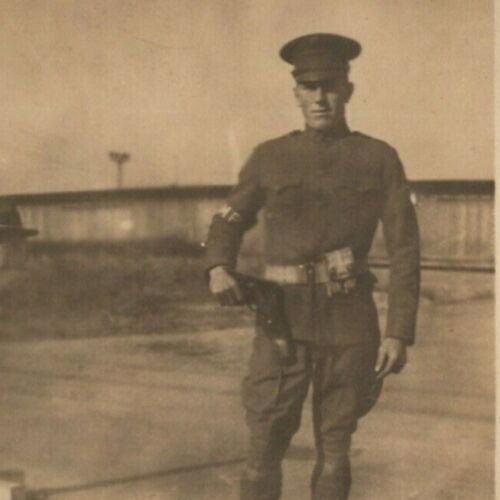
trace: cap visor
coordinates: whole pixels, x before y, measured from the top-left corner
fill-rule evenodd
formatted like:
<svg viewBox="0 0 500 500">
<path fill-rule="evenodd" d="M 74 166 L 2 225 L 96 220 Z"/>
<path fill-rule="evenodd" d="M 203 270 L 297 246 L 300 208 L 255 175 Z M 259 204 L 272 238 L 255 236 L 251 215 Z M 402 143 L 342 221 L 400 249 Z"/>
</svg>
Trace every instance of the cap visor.
<svg viewBox="0 0 500 500">
<path fill-rule="evenodd" d="M 319 70 L 312 70 L 300 72 L 299 74 L 294 74 L 294 77 L 297 82 L 306 82 L 323 81 L 331 79 L 346 74 L 346 70 L 343 68 L 335 68 L 337 69 Z"/>
<path fill-rule="evenodd" d="M 11 237 L 21 236 L 25 237 L 29 237 L 37 235 L 40 231 L 33 229 L 28 229 L 16 227 L 0 226 L 0 239 Z"/>
</svg>

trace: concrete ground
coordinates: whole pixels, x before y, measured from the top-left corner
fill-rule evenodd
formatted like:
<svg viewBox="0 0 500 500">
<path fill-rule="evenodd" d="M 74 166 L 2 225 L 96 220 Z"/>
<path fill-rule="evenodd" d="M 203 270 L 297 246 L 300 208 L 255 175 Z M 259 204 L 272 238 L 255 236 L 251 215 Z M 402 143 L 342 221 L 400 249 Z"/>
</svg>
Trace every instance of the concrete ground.
<svg viewBox="0 0 500 500">
<path fill-rule="evenodd" d="M 66 500 L 237 500 L 237 474 L 242 461 L 246 434 L 239 398 L 239 387 L 251 343 L 251 331 L 239 329 L 191 335 L 163 335 L 75 340 L 51 340 L 2 343 L 0 347 L 0 469 L 24 469 L 31 498 Z M 352 454 L 354 481 L 352 500 L 449 500 L 453 499 L 484 500 L 494 499 L 494 370 L 493 299 L 480 299 L 457 304 L 439 305 L 424 301 L 420 316 L 418 344 L 410 351 L 410 363 L 402 375 L 389 378 L 378 406 L 362 422 L 356 434 Z M 308 481 L 314 458 L 309 403 L 304 413 L 304 422 L 286 458 L 284 500 L 308 499 Z"/>
</svg>

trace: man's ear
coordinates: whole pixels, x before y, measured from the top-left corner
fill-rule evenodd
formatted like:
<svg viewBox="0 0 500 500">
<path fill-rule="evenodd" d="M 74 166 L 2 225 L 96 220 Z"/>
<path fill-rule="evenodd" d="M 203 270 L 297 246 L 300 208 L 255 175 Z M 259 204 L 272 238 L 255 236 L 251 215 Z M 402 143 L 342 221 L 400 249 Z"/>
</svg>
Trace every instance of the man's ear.
<svg viewBox="0 0 500 500">
<path fill-rule="evenodd" d="M 348 81 L 347 83 L 346 90 L 345 99 L 345 103 L 348 103 L 350 100 L 354 92 L 354 85 L 352 82 Z"/>
<path fill-rule="evenodd" d="M 301 103 L 299 99 L 298 92 L 298 87 L 296 84 L 293 88 L 293 92 L 296 104 L 300 107 L 301 105 Z"/>
</svg>

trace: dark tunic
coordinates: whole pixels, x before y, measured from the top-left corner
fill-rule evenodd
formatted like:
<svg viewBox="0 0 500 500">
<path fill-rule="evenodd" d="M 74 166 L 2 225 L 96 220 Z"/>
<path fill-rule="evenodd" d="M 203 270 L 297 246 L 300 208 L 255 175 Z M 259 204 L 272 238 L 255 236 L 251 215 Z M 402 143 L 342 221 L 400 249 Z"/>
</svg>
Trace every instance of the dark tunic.
<svg viewBox="0 0 500 500">
<path fill-rule="evenodd" d="M 296 265 L 319 260 L 325 252 L 350 246 L 357 261 L 366 261 L 379 220 L 382 224 L 390 262 L 389 307 L 385 336 L 399 338 L 411 345 L 414 341 L 419 289 L 419 241 L 416 217 L 402 165 L 395 150 L 385 143 L 357 132 L 350 132 L 346 127 L 326 135 L 308 129 L 286 135 L 259 145 L 241 170 L 238 183 L 232 190 L 227 201 L 229 209 L 214 216 L 207 240 L 207 268 L 223 265 L 234 269 L 243 234 L 255 223 L 258 210 L 265 208 L 265 262 L 271 264 Z M 327 297 L 325 285 L 286 285 L 286 305 L 294 339 L 346 344 L 369 341 L 379 336 L 377 316 L 372 297 L 372 281 L 365 278 L 352 294 Z"/>
</svg>

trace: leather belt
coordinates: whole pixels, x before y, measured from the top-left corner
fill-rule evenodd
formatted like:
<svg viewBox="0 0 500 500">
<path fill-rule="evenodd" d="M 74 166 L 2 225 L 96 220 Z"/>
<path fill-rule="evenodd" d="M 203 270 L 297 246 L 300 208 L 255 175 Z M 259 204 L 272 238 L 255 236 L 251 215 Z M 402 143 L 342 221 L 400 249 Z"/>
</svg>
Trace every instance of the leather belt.
<svg viewBox="0 0 500 500">
<path fill-rule="evenodd" d="M 359 283 L 358 279 L 369 270 L 366 261 L 356 262 L 356 275 L 344 280 L 332 280 L 329 275 L 327 261 L 320 261 L 297 265 L 286 265 L 266 264 L 264 275 L 266 279 L 281 284 L 309 284 L 314 283 L 327 285 L 329 295 L 340 293 L 346 294 L 355 289 Z"/>
<path fill-rule="evenodd" d="M 296 265 L 282 265 L 270 264 L 266 265 L 264 276 L 268 280 L 283 284 L 305 284 L 313 282 L 318 283 L 326 283 L 329 281 L 328 270 L 326 262 L 322 261 L 318 262 Z"/>
</svg>

